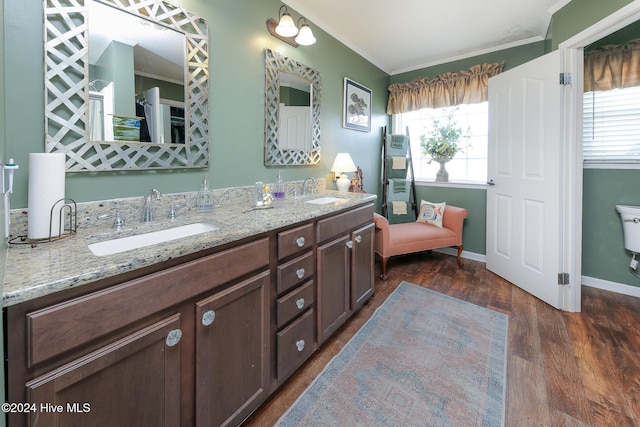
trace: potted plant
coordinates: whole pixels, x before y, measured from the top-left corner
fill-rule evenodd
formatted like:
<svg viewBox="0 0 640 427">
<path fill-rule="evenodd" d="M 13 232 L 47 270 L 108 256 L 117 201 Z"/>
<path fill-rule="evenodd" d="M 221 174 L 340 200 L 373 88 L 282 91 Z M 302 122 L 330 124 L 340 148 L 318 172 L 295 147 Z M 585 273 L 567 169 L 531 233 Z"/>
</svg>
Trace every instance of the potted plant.
<svg viewBox="0 0 640 427">
<path fill-rule="evenodd" d="M 443 119 L 433 119 L 431 131 L 426 135 L 420 136 L 421 144 L 424 154 L 431 157 L 430 163 L 434 160 L 440 163 L 440 168 L 436 176 L 436 182 L 448 182 L 448 173 L 445 166 L 447 162 L 453 158 L 458 152 L 462 152 L 468 145 L 461 145 L 461 139 L 467 139 L 471 136 L 469 127 L 465 132 L 454 119 L 454 114 L 457 108 L 453 108 L 447 113 Z"/>
</svg>

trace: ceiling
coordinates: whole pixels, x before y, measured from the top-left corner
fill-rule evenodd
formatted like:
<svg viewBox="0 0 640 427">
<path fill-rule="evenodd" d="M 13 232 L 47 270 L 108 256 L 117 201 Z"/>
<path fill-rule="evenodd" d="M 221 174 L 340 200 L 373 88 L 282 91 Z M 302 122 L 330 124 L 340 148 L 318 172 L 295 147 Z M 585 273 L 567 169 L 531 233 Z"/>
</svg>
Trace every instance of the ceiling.
<svg viewBox="0 0 640 427">
<path fill-rule="evenodd" d="M 552 14 L 570 1 L 567 0 L 342 0 L 286 0 L 295 22 L 302 15 L 316 25 L 383 70 L 392 75 L 501 49 L 543 40 L 547 33 Z"/>
</svg>

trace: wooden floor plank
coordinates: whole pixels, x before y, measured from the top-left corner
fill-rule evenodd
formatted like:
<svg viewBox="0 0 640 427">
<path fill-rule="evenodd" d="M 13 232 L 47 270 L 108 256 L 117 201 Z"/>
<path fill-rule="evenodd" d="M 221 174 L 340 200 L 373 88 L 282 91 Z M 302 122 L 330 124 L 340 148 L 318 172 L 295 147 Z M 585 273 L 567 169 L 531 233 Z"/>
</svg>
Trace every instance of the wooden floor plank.
<svg viewBox="0 0 640 427">
<path fill-rule="evenodd" d="M 505 426 L 547 426 L 551 425 L 544 369 L 541 364 L 533 363 L 516 355 L 511 355 L 508 360 L 507 379 L 507 384 L 518 384 L 518 386 L 508 387 L 506 393 L 506 409 Z"/>
<path fill-rule="evenodd" d="M 582 288 L 582 313 L 564 313 L 554 309 L 487 270 L 484 263 L 464 259 L 464 267 L 458 268 L 455 257 L 433 252 L 393 257 L 388 263 L 388 281 L 376 280 L 374 298 L 357 313 L 331 338 L 259 409 L 245 422 L 244 426 L 272 426 L 278 419 L 383 302 L 403 280 L 504 313 L 509 316 L 506 406 L 506 426 L 577 426 L 581 427 L 640 426 L 640 299 L 587 287 Z"/>
</svg>

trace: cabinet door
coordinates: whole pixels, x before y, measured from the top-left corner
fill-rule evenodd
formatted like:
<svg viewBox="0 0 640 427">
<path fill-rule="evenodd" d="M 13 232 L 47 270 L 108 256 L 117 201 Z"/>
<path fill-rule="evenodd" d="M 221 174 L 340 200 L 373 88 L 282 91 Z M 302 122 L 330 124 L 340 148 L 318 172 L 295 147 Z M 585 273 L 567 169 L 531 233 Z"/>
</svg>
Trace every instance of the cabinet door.
<svg viewBox="0 0 640 427">
<path fill-rule="evenodd" d="M 26 384 L 28 400 L 38 411 L 30 414 L 28 426 L 92 426 L 96 427 L 129 426 L 175 426 L 180 424 L 180 314 L 165 319 L 31 381 Z"/>
<path fill-rule="evenodd" d="M 349 234 L 319 247 L 317 251 L 318 266 L 317 270 L 318 314 L 318 346 L 322 343 L 346 321 L 350 313 L 349 304 L 349 278 L 350 250 L 348 246 L 351 242 Z"/>
<path fill-rule="evenodd" d="M 351 307 L 353 311 L 358 310 L 374 294 L 374 224 L 370 224 L 353 232 L 351 236 L 353 243 L 352 253 L 351 280 Z"/>
<path fill-rule="evenodd" d="M 268 395 L 270 361 L 269 336 L 270 323 L 269 294 L 270 275 L 267 271 L 196 303 L 196 426 L 239 425 Z"/>
</svg>

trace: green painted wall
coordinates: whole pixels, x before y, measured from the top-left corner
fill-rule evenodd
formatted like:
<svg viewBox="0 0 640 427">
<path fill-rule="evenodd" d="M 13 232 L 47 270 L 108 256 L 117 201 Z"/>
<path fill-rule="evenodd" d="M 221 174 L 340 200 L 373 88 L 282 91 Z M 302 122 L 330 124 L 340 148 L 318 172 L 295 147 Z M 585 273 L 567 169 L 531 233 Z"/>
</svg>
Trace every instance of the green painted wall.
<svg viewBox="0 0 640 427">
<path fill-rule="evenodd" d="M 545 53 L 545 45 L 543 41 L 533 43 L 467 58 L 399 74 L 391 76 L 391 83 L 404 82 L 408 82 L 418 78 L 434 78 L 439 75 L 449 72 L 455 72 L 465 70 L 475 65 L 482 63 L 496 63 L 505 62 L 505 70 L 515 67 L 540 56 Z"/>
<path fill-rule="evenodd" d="M 425 200 L 432 202 L 445 202 L 449 205 L 457 206 L 467 209 L 468 215 L 464 222 L 463 235 L 463 242 L 464 250 L 473 253 L 482 254 L 486 254 L 486 190 L 482 189 L 480 190 L 464 188 L 452 188 L 436 186 L 417 186 L 417 197 L 418 201 Z"/>
<path fill-rule="evenodd" d="M 113 86 L 114 96 L 114 114 L 132 117 L 136 115 L 135 100 L 135 93 L 136 88 L 134 74 L 134 51 L 133 46 L 114 41 L 107 48 L 101 57 L 99 58 L 95 67 L 96 73 L 96 78 L 100 78 L 105 80 L 114 82 Z M 90 72 L 90 81 L 94 79 Z"/>
<path fill-rule="evenodd" d="M 550 31 L 551 37 L 551 46 L 552 50 L 557 49 L 560 43 L 568 39 L 601 20 L 612 13 L 632 2 L 634 0 L 572 0 L 571 2 L 556 12 L 552 18 Z"/>
<path fill-rule="evenodd" d="M 586 47 L 585 48 L 585 52 L 600 46 L 609 45 L 625 45 L 628 41 L 640 38 L 640 20 L 633 23 L 601 39 Z"/>
<path fill-rule="evenodd" d="M 210 42 L 210 141 L 211 163 L 207 170 L 211 186 L 215 188 L 249 185 L 258 180 L 267 182 L 276 180 L 277 169 L 263 166 L 264 90 L 263 48 L 268 47 L 320 71 L 322 79 L 321 108 L 321 129 L 322 159 L 318 166 L 284 168 L 283 175 L 284 180 L 302 179 L 309 175 L 330 178 L 329 169 L 337 152 L 348 151 L 363 170 L 366 192 L 378 193 L 379 187 L 381 128 L 389 123 L 389 117 L 385 114 L 389 76 L 310 22 L 318 42 L 314 46 L 294 48 L 270 36 L 265 27 L 266 19 L 277 16 L 281 3 L 274 0 L 170 0 L 174 5 L 182 6 L 208 21 Z M 28 153 L 44 151 L 43 51 L 42 30 L 43 2 L 39 0 L 5 0 L 5 20 L 6 89 L 1 96 L 9 107 L 6 112 L 7 153 L 21 165 L 15 181 L 16 193 L 12 200 L 12 208 L 27 207 Z M 79 202 L 93 200 L 141 196 L 153 187 L 167 193 L 198 190 L 203 170 L 189 170 L 86 173 L 67 174 L 65 194 Z M 372 132 L 366 133 L 342 128 L 343 77 L 349 77 L 373 90 Z M 300 16 L 296 11 L 289 9 L 296 20 Z"/>
<path fill-rule="evenodd" d="M 582 271 L 583 275 L 619 283 L 640 286 L 640 280 L 631 275 L 627 269 L 631 258 L 630 254 L 624 247 L 622 224 L 620 217 L 615 210 L 616 204 L 640 206 L 640 192 L 638 186 L 640 179 L 640 170 L 619 170 L 585 169 L 583 176 L 584 183 L 583 206 L 583 218 Z"/>
</svg>

